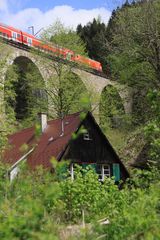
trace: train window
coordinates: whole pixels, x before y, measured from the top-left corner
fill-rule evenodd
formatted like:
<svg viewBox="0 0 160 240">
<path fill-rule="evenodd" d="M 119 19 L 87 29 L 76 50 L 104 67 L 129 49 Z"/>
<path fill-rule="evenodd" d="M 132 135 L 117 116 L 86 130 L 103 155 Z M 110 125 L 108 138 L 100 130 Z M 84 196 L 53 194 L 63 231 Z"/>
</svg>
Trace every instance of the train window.
<svg viewBox="0 0 160 240">
<path fill-rule="evenodd" d="M 27 37 L 25 35 L 24 37 L 24 41 L 27 41 Z"/>
<path fill-rule="evenodd" d="M 28 38 L 28 43 L 31 44 L 32 44 L 32 39 L 30 38 Z"/>
<path fill-rule="evenodd" d="M 12 38 L 16 39 L 17 37 L 17 33 L 16 32 L 12 32 Z"/>
<path fill-rule="evenodd" d="M 20 34 L 17 34 L 17 38 L 20 38 Z"/>
</svg>

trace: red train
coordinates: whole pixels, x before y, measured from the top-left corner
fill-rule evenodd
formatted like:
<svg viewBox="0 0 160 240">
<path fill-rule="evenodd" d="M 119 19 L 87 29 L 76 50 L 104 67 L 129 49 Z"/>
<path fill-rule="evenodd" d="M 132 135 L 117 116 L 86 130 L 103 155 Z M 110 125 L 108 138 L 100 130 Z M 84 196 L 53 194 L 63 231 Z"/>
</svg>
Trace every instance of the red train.
<svg viewBox="0 0 160 240">
<path fill-rule="evenodd" d="M 64 48 L 57 48 L 59 47 L 50 46 L 44 43 L 39 39 L 38 40 L 35 36 L 22 31 L 6 25 L 1 23 L 0 24 L 0 37 L 1 37 L 10 41 L 16 42 L 18 44 L 23 44 L 30 47 L 33 47 L 50 54 L 54 54 L 54 55 L 70 61 L 76 62 L 89 67 L 90 68 L 97 71 L 102 72 L 102 67 L 101 63 L 96 61 L 77 54 L 71 50 Z"/>
</svg>

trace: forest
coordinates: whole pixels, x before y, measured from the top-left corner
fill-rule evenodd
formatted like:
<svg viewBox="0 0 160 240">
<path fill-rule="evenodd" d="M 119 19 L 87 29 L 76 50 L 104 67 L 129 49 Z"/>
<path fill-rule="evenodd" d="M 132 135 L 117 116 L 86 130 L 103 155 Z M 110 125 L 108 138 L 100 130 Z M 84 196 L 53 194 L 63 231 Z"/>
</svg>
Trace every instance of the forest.
<svg viewBox="0 0 160 240">
<path fill-rule="evenodd" d="M 59 61 L 48 64 L 48 72 L 54 67 L 56 74 L 51 75 L 46 85 L 38 70 L 30 61 L 24 63 L 22 59 L 17 59 L 7 71 L 4 87 L 0 81 L 0 97 L 4 91 L 4 102 L 0 106 L 0 240 L 27 240 L 50 240 L 95 239 L 128 240 L 160 240 L 160 178 L 159 174 L 160 164 L 160 0 L 135 0 L 127 1 L 120 7 L 114 10 L 108 23 L 101 22 L 101 18 L 95 19 L 83 26 L 79 24 L 75 30 L 66 27 L 58 20 L 40 35 L 43 40 L 69 49 L 102 63 L 103 71 L 111 81 L 124 85 L 130 89 L 132 94 L 132 111 L 129 115 L 125 113 L 120 97 L 115 88 L 111 86 L 104 88 L 100 101 L 99 122 L 101 128 L 116 150 L 130 173 L 130 177 L 123 185 L 121 189 L 115 183 L 114 178 L 106 178 L 102 184 L 92 168 L 83 169 L 77 165 L 76 170 L 76 178 L 72 181 L 67 172 L 63 172 L 64 162 L 57 163 L 56 159 L 52 159 L 52 163 L 55 170 L 53 174 L 40 167 L 32 172 L 25 163 L 21 166 L 21 172 L 11 183 L 7 174 L 8 166 L 3 163 L 3 152 L 7 145 L 7 135 L 37 123 L 37 112 L 47 112 L 50 119 L 62 117 L 70 113 L 81 111 L 92 111 L 91 100 L 95 97 L 91 92 L 87 92 L 86 88 L 77 75 L 72 72 L 72 65 L 64 66 L 63 62 Z M 4 43 L 0 41 L 0 56 L 9 54 Z M 4 61 L 0 60 L 0 74 L 6 62 L 4 58 Z M 48 109 L 48 99 L 50 99 L 50 109 Z"/>
</svg>

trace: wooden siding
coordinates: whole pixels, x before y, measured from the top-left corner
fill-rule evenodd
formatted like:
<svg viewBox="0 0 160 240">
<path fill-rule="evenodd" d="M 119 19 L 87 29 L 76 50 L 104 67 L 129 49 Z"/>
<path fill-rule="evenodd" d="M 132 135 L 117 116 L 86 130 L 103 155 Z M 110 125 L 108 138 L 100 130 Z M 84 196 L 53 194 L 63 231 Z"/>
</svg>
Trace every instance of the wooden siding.
<svg viewBox="0 0 160 240">
<path fill-rule="evenodd" d="M 82 122 L 80 127 L 83 127 L 86 129 L 89 134 L 89 136 L 91 140 L 84 140 L 84 136 L 83 133 L 77 134 L 78 136 L 75 140 L 71 140 L 70 144 L 69 144 L 65 154 L 65 159 L 70 159 L 75 163 L 81 164 L 86 163 L 90 164 L 94 163 L 99 164 L 110 164 L 111 176 L 113 176 L 113 165 L 114 163 L 118 163 L 120 167 L 120 179 L 125 180 L 129 175 L 127 171 L 109 142 L 105 136 L 102 132 L 97 124 L 93 118 L 89 113 L 86 118 Z M 77 132 L 78 133 L 80 132 L 80 128 L 79 128 Z"/>
</svg>

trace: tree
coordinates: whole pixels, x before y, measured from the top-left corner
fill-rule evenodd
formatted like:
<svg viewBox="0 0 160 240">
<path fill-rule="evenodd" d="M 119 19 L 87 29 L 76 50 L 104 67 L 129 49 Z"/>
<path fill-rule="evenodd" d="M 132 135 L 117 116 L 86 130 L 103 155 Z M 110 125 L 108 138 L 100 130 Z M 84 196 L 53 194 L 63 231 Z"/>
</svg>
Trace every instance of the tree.
<svg viewBox="0 0 160 240">
<path fill-rule="evenodd" d="M 43 88 L 44 88 L 44 82 L 38 70 L 34 64 L 28 60 L 22 57 L 15 59 L 14 64 L 8 67 L 7 73 L 5 78 L 4 89 L 5 111 L 8 118 L 12 116 L 12 120 L 13 118 L 16 124 L 17 121 L 17 126 L 25 127 L 30 126 L 31 123 L 37 119 L 37 113 L 47 111 L 47 105 L 48 105 L 46 96 L 45 96 Z"/>
<path fill-rule="evenodd" d="M 56 117 L 62 117 L 67 114 L 73 112 L 82 110 L 84 107 L 83 102 L 84 98 L 89 99 L 89 95 L 86 93 L 86 89 L 84 85 L 78 76 L 72 72 L 73 64 L 64 64 L 64 61 L 61 60 L 61 55 L 58 55 L 56 61 L 51 61 L 47 63 L 46 68 L 50 77 L 45 88 L 45 90 L 49 97 L 50 98 L 49 103 L 51 107 L 52 111 L 52 115 L 56 115 Z M 46 30 L 42 33 L 42 37 L 43 41 L 50 41 L 50 44 L 56 45 L 57 48 L 66 48 L 71 50 L 82 55 L 86 54 L 85 50 L 85 46 L 79 36 L 73 30 L 69 28 L 65 28 L 61 22 L 57 21 Z M 90 108 L 90 103 L 88 102 L 87 108 Z M 54 70 L 54 74 L 50 73 Z"/>
<path fill-rule="evenodd" d="M 151 106 L 154 118 L 144 127 L 146 128 L 144 128 L 147 141 L 148 142 L 150 147 L 149 152 L 150 159 L 148 159 L 153 161 L 147 162 L 151 165 L 155 164 L 153 165 L 159 168 L 157 169 L 160 169 L 160 103 L 160 90 L 154 89 L 155 90 L 150 90 L 148 94 L 149 101 Z"/>
<path fill-rule="evenodd" d="M 93 22 L 89 22 L 86 26 L 82 27 L 80 23 L 77 27 L 77 32 L 86 45 L 89 57 L 92 59 L 94 59 L 102 63 L 102 64 L 104 71 L 106 71 L 106 67 L 108 63 L 107 61 L 108 49 L 106 42 L 107 34 L 107 28 L 105 24 L 100 22 L 102 21 L 99 19 L 93 19 Z"/>
<path fill-rule="evenodd" d="M 127 7 L 123 8 L 117 13 L 115 26 L 113 34 L 112 46 L 112 50 L 110 60 L 112 63 L 115 77 L 118 76 L 121 80 L 125 81 L 129 84 L 143 85 L 144 86 L 146 82 L 151 86 L 160 86 L 160 52 L 159 37 L 160 29 L 159 25 L 160 13 L 160 5 L 158 1 L 148 1 L 141 4 L 137 3 L 131 7 Z"/>
<path fill-rule="evenodd" d="M 123 116 L 124 118 L 125 113 L 122 100 L 117 91 L 114 87 L 110 85 L 103 90 L 101 99 L 100 104 L 100 125 L 106 132 L 107 128 L 122 128 Z"/>
<path fill-rule="evenodd" d="M 60 47 L 69 49 L 75 52 L 75 53 L 87 56 L 87 53 L 86 46 L 81 39 L 73 29 L 69 27 L 65 27 L 60 20 L 57 19 L 56 21 L 45 30 L 42 32 L 41 37 L 44 41 L 49 41 L 53 44 L 59 48 L 61 48 Z"/>
<path fill-rule="evenodd" d="M 13 124 L 15 119 L 12 111 L 7 114 L 5 114 L 6 112 L 6 107 L 5 109 L 6 102 L 4 98 L 4 81 L 3 76 L 4 72 L 3 71 L 5 67 L 7 57 L 9 53 L 9 49 L 7 48 L 6 47 L 3 42 L 0 42 L 0 159 L 1 161 L 3 150 L 7 143 L 7 135 L 12 132 L 14 131 L 14 124 Z M 11 85 L 11 82 L 14 81 L 15 77 L 12 70 L 11 72 L 10 70 L 8 86 Z M 7 91 L 6 94 L 7 98 L 10 96 L 12 96 L 13 99 L 15 94 L 12 95 L 12 92 L 13 91 Z"/>
<path fill-rule="evenodd" d="M 110 54 L 108 57 L 112 67 L 112 78 L 119 81 L 119 82 L 127 84 L 133 88 L 133 102 L 135 105 L 133 106 L 134 114 L 134 123 L 142 124 L 146 121 L 151 117 L 152 117 L 152 113 L 148 104 L 146 96 L 147 96 L 148 88 L 160 88 L 160 29 L 159 25 L 160 17 L 160 5 L 159 1 L 142 1 L 123 7 L 116 12 L 113 23 L 112 31 L 112 37 L 109 42 L 110 50 Z M 141 108 L 140 106 L 138 102 L 141 102 Z M 138 105 L 138 111 L 136 110 Z M 139 118 L 136 120 L 137 116 Z"/>
</svg>

